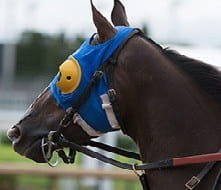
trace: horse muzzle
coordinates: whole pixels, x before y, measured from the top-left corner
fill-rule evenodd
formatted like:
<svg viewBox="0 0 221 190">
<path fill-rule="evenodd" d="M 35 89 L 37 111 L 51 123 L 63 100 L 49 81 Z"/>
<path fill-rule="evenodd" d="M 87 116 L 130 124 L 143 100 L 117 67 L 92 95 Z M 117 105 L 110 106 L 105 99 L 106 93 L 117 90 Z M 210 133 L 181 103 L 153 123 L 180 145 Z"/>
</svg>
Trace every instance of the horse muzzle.
<svg viewBox="0 0 221 190">
<path fill-rule="evenodd" d="M 42 153 L 41 142 L 41 138 L 43 137 L 39 137 L 38 139 L 27 138 L 26 135 L 23 134 L 21 129 L 19 125 L 16 125 L 7 131 L 7 135 L 10 140 L 12 141 L 13 145 L 14 151 L 20 154 L 21 155 L 33 160 L 34 161 L 40 163 L 45 163 L 45 161 L 44 157 Z M 48 147 L 44 148 L 47 149 L 47 148 Z"/>
<path fill-rule="evenodd" d="M 12 141 L 13 145 L 14 144 L 18 143 L 21 139 L 21 129 L 20 131 L 19 126 L 15 125 L 15 126 L 8 130 L 7 133 L 8 138 Z"/>
</svg>

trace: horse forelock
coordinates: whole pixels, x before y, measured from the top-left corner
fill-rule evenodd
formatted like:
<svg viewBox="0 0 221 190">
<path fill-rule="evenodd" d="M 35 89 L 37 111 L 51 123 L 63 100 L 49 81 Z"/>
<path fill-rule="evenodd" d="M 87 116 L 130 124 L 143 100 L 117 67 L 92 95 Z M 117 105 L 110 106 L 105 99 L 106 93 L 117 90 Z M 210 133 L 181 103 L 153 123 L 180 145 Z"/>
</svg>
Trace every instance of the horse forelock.
<svg viewBox="0 0 221 190">
<path fill-rule="evenodd" d="M 163 48 L 158 44 L 149 38 L 148 41 L 161 50 L 164 55 L 175 65 L 186 74 L 193 79 L 197 85 L 211 97 L 217 103 L 221 106 L 221 73 L 218 69 L 213 66 L 203 62 L 189 57 L 181 54 L 174 50 L 172 50 L 168 48 Z"/>
</svg>

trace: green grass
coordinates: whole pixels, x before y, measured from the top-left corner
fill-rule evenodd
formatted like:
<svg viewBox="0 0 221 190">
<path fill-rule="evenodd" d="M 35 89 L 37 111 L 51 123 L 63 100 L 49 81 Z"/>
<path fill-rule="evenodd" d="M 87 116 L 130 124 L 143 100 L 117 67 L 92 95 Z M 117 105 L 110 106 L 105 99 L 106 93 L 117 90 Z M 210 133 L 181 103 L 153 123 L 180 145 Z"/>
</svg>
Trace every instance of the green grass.
<svg viewBox="0 0 221 190">
<path fill-rule="evenodd" d="M 31 163 L 35 163 L 29 159 L 26 159 L 28 158 L 22 156 L 15 152 L 14 151 L 11 145 L 8 145 L 0 144 L 0 162 L 20 162 Z"/>
<path fill-rule="evenodd" d="M 115 182 L 114 189 L 117 190 L 141 190 L 142 188 L 142 187 L 139 181 L 135 182 L 131 182 L 119 180 L 118 180 L 116 181 Z"/>
<path fill-rule="evenodd" d="M 23 156 L 22 156 L 14 151 L 12 145 L 10 145 L 0 144 L 0 162 L 12 162 L 16 163 L 14 162 L 23 163 L 29 163 L 33 164 L 38 165 L 38 163 L 36 163 L 33 161 Z M 82 159 L 82 155 L 81 154 L 77 154 L 75 162 L 75 165 L 79 165 L 80 164 Z"/>
<path fill-rule="evenodd" d="M 18 182 L 18 183 L 21 188 L 19 189 L 22 189 L 26 187 L 26 188 L 29 187 L 29 188 L 36 187 L 36 189 L 46 190 L 47 189 L 51 189 L 52 184 L 52 180 L 49 178 L 37 176 L 32 176 L 22 175 L 18 175 L 20 176 L 16 176 L 16 182 Z"/>
<path fill-rule="evenodd" d="M 19 189 L 27 190 L 47 190 L 51 189 L 52 185 L 52 179 L 51 179 L 47 177 L 34 176 L 30 175 L 18 175 L 16 176 L 0 176 L 0 189 L 8 189 L 9 185 L 12 189 L 14 185 L 15 186 Z M 14 151 L 11 145 L 0 144 L 0 163 L 21 163 L 21 164 L 25 163 L 30 164 L 35 167 L 39 167 L 39 164 L 29 159 L 22 156 L 15 152 Z M 114 181 L 114 189 L 119 190 L 138 190 L 142 189 L 140 184 L 137 180 L 137 182 L 131 182 L 119 180 L 115 180 L 117 181 Z M 129 159 L 119 156 L 117 156 L 116 159 L 126 163 L 135 163 L 135 160 Z M 78 165 L 80 165 L 82 159 L 82 155 L 81 154 L 77 154 L 76 161 L 74 165 L 71 165 L 67 167 L 72 167 Z M 83 190 L 85 190 L 84 184 L 78 186 L 78 189 Z M 81 184 L 82 183 L 80 179 L 79 184 Z M 61 168 L 63 164 L 63 163 L 60 164 Z M 46 164 L 44 166 L 48 167 Z"/>
<path fill-rule="evenodd" d="M 20 189 L 39 190 L 46 190 L 51 189 L 52 184 L 52 180 L 51 179 L 47 177 L 23 175 L 10 176 L 0 175 L 0 189 L 13 189 L 16 185 L 16 189 Z M 38 167 L 39 164 L 25 157 L 18 154 L 19 153 L 14 152 L 12 145 L 0 144 L 0 163 L 16 163 L 27 164 Z M 80 161 L 79 155 L 77 159 L 78 164 Z M 50 167 L 46 164 L 45 165 L 46 167 Z"/>
<path fill-rule="evenodd" d="M 46 190 L 51 189 L 52 184 L 52 180 L 49 178 L 37 176 L 32 177 L 34 176 L 22 175 L 18 175 L 14 176 L 0 176 L 0 189 L 23 189 L 35 190 L 33 189 L 40 190 Z"/>
</svg>

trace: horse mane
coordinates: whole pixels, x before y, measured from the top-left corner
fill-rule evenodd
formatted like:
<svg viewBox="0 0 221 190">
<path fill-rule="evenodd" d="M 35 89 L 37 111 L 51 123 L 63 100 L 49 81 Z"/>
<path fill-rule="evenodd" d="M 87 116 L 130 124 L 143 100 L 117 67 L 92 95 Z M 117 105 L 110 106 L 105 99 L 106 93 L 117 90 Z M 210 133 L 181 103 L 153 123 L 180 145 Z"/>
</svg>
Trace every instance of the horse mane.
<svg viewBox="0 0 221 190">
<path fill-rule="evenodd" d="M 194 80 L 198 86 L 202 89 L 209 95 L 213 98 L 214 101 L 221 105 L 221 73 L 218 69 L 213 66 L 198 60 L 188 57 L 168 48 L 163 48 L 158 44 L 151 39 L 148 39 L 148 41 L 161 50 L 164 55 L 174 64 L 180 69 Z"/>
</svg>

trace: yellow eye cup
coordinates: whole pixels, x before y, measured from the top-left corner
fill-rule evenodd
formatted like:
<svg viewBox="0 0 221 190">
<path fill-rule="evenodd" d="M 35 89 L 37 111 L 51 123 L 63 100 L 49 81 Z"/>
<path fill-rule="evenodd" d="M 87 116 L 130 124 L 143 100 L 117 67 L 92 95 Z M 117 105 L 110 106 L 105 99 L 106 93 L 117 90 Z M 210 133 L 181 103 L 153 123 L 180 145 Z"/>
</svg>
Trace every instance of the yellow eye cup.
<svg viewBox="0 0 221 190">
<path fill-rule="evenodd" d="M 59 68 L 60 74 L 60 78 L 56 85 L 60 89 L 63 94 L 66 94 L 74 92 L 79 85 L 81 78 L 81 69 L 79 64 L 77 60 L 73 58 L 71 58 L 67 60 L 62 64 L 61 64 Z"/>
</svg>

